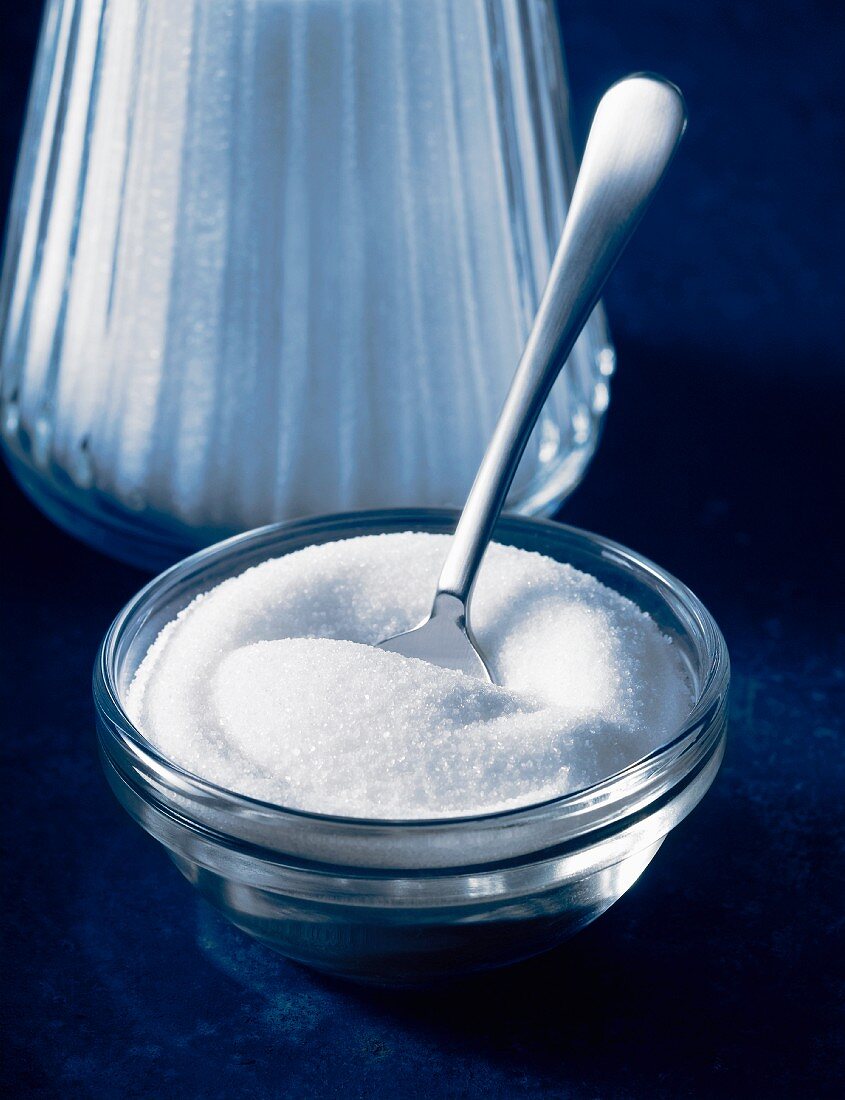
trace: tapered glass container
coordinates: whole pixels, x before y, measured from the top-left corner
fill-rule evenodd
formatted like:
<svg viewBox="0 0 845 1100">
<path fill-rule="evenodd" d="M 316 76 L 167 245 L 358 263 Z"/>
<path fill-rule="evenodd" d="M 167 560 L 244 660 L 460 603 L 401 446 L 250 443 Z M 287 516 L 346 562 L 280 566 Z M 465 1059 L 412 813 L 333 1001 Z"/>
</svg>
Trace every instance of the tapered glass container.
<svg viewBox="0 0 845 1100">
<path fill-rule="evenodd" d="M 0 305 L 2 438 L 13 471 L 46 512 L 74 532 L 122 558 L 153 566 L 246 527 L 312 513 L 372 507 L 461 505 L 492 429 L 533 317 L 566 212 L 573 170 L 566 84 L 553 0 L 50 0 L 45 13 L 8 228 Z M 526 513 L 551 512 L 578 481 L 595 447 L 614 359 L 598 312 L 579 342 L 543 414 L 515 481 L 508 507 Z"/>
</svg>

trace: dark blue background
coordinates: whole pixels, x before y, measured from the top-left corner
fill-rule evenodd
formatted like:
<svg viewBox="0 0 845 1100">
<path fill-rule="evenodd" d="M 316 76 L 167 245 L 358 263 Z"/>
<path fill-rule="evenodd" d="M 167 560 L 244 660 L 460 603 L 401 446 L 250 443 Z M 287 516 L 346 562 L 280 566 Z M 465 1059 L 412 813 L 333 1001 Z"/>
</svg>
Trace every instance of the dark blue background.
<svg viewBox="0 0 845 1100">
<path fill-rule="evenodd" d="M 437 994 L 391 995 L 360 991 L 310 975 L 249 942 L 201 904 L 160 852 L 114 804 L 96 764 L 88 683 L 94 651 L 113 614 L 144 579 L 67 538 L 36 513 L 3 472 L 2 790 L 5 1080 L 11 1095 L 117 1096 L 814 1097 L 833 1095 L 842 1063 L 843 766 L 841 721 L 843 670 L 840 526 L 845 389 L 843 350 L 842 112 L 835 100 L 845 66 L 841 5 L 784 0 L 682 3 L 665 0 L 565 0 L 562 7 L 580 134 L 603 87 L 629 70 L 652 69 L 676 79 L 688 96 L 691 122 L 681 154 L 606 295 L 620 360 L 604 442 L 586 482 L 563 511 L 567 520 L 613 537 L 651 556 L 688 582 L 713 610 L 728 639 L 735 667 L 730 751 L 712 791 L 629 894 L 601 920 L 550 956 Z M 37 23 L 37 7 L 23 4 L 4 14 L 0 63 L 2 186 L 9 185 Z"/>
</svg>

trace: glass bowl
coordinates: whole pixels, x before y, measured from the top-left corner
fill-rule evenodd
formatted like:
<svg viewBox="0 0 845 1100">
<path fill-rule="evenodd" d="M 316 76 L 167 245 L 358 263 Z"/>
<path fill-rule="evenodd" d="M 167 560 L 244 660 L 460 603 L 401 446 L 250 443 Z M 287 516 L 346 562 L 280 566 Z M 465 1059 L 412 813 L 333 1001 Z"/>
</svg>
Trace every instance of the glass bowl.
<svg viewBox="0 0 845 1100">
<path fill-rule="evenodd" d="M 453 531 L 457 513 L 433 510 L 389 510 L 329 516 L 270 526 L 240 535 L 191 556 L 154 579 L 117 615 L 104 640 L 95 667 L 93 686 L 102 763 L 113 792 L 132 817 L 164 846 L 183 875 L 235 925 L 294 960 L 338 976 L 381 985 L 420 985 L 511 962 L 548 950 L 596 918 L 636 881 L 670 830 L 698 803 L 715 777 L 724 751 L 730 662 L 723 638 L 711 616 L 689 589 L 654 564 L 615 543 L 583 531 L 542 520 L 503 516 L 494 531 L 496 540 L 565 561 L 624 594 L 652 616 L 681 652 L 697 699 L 686 722 L 665 746 L 594 786 L 549 801 L 503 812 L 443 820 L 364 820 L 303 812 L 241 796 L 192 774 L 160 755 L 127 718 L 123 703 L 133 675 L 159 630 L 198 594 L 269 557 L 289 553 L 307 545 L 363 535 L 410 530 L 440 533 Z"/>
</svg>

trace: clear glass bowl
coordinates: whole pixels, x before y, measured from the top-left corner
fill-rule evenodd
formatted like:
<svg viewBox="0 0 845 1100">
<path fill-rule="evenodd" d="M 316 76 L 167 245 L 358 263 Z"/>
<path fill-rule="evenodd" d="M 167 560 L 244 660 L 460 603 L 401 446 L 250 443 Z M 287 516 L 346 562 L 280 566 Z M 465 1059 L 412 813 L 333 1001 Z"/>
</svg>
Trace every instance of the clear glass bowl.
<svg viewBox="0 0 845 1100">
<path fill-rule="evenodd" d="M 516 961 L 553 947 L 602 913 L 639 877 L 669 831 L 700 801 L 716 774 L 724 751 L 730 662 L 723 638 L 709 613 L 686 587 L 657 566 L 621 546 L 587 532 L 541 520 L 503 517 L 494 538 L 572 564 L 626 595 L 651 616 L 680 649 L 694 687 L 696 701 L 687 721 L 667 745 L 595 786 L 543 803 L 495 814 L 425 822 L 351 819 L 298 811 L 241 796 L 193 775 L 161 756 L 131 723 L 122 705 L 134 673 L 156 634 L 197 594 L 263 560 L 313 544 L 374 533 L 411 530 L 452 531 L 456 513 L 436 510 L 388 510 L 323 517 L 258 529 L 199 552 L 152 580 L 117 617 L 105 637 L 96 665 L 93 685 L 102 762 L 114 793 L 133 818 L 162 844 L 184 876 L 237 926 L 294 960 L 339 976 L 382 985 L 418 985 Z"/>
</svg>

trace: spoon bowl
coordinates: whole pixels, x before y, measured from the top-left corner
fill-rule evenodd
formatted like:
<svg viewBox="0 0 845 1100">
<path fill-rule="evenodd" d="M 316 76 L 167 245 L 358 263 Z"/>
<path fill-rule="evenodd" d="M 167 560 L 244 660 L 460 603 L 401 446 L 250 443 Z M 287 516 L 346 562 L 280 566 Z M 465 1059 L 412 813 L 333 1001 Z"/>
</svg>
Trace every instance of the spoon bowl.
<svg viewBox="0 0 845 1100">
<path fill-rule="evenodd" d="M 467 623 L 465 607 L 461 600 L 449 593 L 438 592 L 431 615 L 415 628 L 381 641 L 377 647 L 431 663 L 491 682 L 495 682 Z"/>
</svg>

